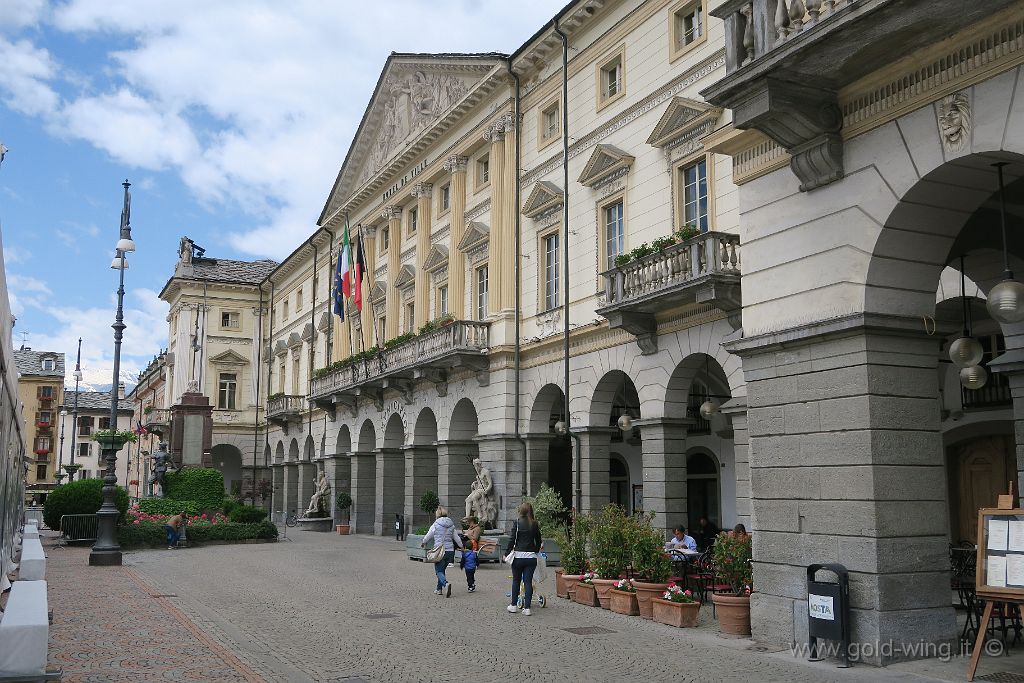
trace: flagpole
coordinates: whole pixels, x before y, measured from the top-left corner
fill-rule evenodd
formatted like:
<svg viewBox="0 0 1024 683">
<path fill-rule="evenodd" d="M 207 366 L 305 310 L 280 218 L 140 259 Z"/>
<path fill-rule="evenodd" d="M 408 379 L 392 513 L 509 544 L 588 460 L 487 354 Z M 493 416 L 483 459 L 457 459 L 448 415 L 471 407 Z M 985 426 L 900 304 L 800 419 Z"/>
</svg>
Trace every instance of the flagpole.
<svg viewBox="0 0 1024 683">
<path fill-rule="evenodd" d="M 350 356 L 355 354 L 354 350 L 356 346 L 353 342 L 353 326 L 350 319 L 348 327 L 348 332 L 351 352 Z M 361 287 L 361 280 L 353 277 L 351 293 L 354 299 L 356 288 Z M 363 348 L 362 341 L 362 334 L 356 335 L 359 339 L 358 349 L 361 353 Z M 361 230 L 361 225 L 357 225 L 357 246 Z M 360 315 L 360 325 L 364 324 L 363 319 L 362 311 L 359 311 Z M 349 216 L 347 212 L 344 217 L 347 225 L 349 222 Z M 351 272 L 355 275 L 355 269 L 351 267 Z M 350 245 L 350 254 L 352 253 Z"/>
</svg>

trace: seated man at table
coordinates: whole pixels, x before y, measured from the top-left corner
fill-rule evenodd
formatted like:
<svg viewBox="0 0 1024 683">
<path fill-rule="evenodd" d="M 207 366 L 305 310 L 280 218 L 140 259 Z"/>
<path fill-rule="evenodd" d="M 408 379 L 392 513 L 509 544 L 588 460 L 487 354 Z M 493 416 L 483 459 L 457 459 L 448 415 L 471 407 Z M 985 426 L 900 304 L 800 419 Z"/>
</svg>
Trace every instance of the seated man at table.
<svg viewBox="0 0 1024 683">
<path fill-rule="evenodd" d="M 673 537 L 668 540 L 665 545 L 666 550 L 671 550 L 675 549 L 697 551 L 697 545 L 695 539 L 688 535 L 683 527 L 680 526 L 675 528 Z"/>
</svg>

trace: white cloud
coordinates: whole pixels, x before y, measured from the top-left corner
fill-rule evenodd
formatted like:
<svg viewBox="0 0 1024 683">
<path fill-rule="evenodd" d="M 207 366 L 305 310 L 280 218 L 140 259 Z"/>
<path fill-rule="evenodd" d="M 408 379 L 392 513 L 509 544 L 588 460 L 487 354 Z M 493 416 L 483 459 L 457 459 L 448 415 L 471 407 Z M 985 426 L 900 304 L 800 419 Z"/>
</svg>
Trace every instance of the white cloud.
<svg viewBox="0 0 1024 683">
<path fill-rule="evenodd" d="M 46 0 L 4 0 L 0 5 L 0 32 L 12 32 L 37 23 L 42 17 L 46 9 Z"/>
<path fill-rule="evenodd" d="M 56 66 L 48 51 L 36 47 L 27 40 L 10 41 L 0 36 L 0 91 L 4 94 L 5 105 L 16 111 L 29 115 L 50 115 L 58 108 L 59 96 L 46 81 L 55 77 Z"/>
<path fill-rule="evenodd" d="M 7 267 L 13 264 L 28 262 L 32 255 L 28 250 L 17 246 L 10 245 L 8 246 L 4 246 L 4 260 Z"/>
<path fill-rule="evenodd" d="M 15 274 L 12 273 L 7 275 L 7 283 L 10 288 L 25 292 L 35 292 L 43 294 L 52 294 L 51 290 L 45 282 L 37 278 Z"/>
</svg>

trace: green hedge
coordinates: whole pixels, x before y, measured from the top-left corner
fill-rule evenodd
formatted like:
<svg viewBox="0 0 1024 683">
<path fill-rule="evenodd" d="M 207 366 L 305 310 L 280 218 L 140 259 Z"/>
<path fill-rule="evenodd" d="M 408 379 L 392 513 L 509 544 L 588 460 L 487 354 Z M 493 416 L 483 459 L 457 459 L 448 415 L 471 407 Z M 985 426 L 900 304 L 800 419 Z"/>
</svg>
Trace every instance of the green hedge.
<svg viewBox="0 0 1024 683">
<path fill-rule="evenodd" d="M 200 544 L 211 541 L 234 541 L 250 539 L 277 539 L 277 527 L 268 521 L 251 524 L 223 523 L 215 525 L 196 525 L 187 527 L 186 537 L 190 544 Z M 150 522 L 141 522 L 137 524 L 121 524 L 118 529 L 119 544 L 124 548 L 162 547 L 166 545 L 166 531 L 161 524 Z"/>
<path fill-rule="evenodd" d="M 165 515 L 175 515 L 180 513 L 184 510 L 188 515 L 193 516 L 201 514 L 203 510 L 201 505 L 197 501 L 183 500 L 176 500 L 156 498 L 146 498 L 140 500 L 138 504 L 141 511 L 148 514 Z"/>
<path fill-rule="evenodd" d="M 166 546 L 166 532 L 162 525 L 152 522 L 141 522 L 137 524 L 123 524 L 118 527 L 118 541 L 122 548 L 128 549 L 133 548 L 156 547 Z"/>
<path fill-rule="evenodd" d="M 234 523 L 250 524 L 262 522 L 267 516 L 266 510 L 257 507 L 241 506 L 235 506 L 229 514 L 230 521 Z"/>
<path fill-rule="evenodd" d="M 103 481 L 99 479 L 85 479 L 70 482 L 54 489 L 47 497 L 44 503 L 44 522 L 50 529 L 59 530 L 61 516 L 71 514 L 93 514 L 97 512 L 102 504 L 102 495 Z M 123 488 L 117 487 L 115 499 L 115 503 L 120 513 L 120 518 L 124 519 L 129 503 L 128 492 Z"/>
<path fill-rule="evenodd" d="M 212 510 L 221 510 L 224 500 L 224 483 L 222 473 L 216 469 L 188 467 L 166 475 L 168 485 L 166 497 L 170 499 L 182 501 L 196 501 L 203 509 Z"/>
</svg>

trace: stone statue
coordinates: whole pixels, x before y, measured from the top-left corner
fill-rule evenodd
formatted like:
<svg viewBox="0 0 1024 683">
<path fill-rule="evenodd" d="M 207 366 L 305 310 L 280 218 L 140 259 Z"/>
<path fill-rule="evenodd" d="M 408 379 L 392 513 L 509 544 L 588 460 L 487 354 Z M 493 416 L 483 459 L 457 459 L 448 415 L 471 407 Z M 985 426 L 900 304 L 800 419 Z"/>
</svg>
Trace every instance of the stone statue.
<svg viewBox="0 0 1024 683">
<path fill-rule="evenodd" d="M 160 489 L 159 497 L 166 497 L 166 476 L 170 456 L 167 450 L 167 442 L 160 442 L 156 451 L 151 457 L 153 460 L 153 467 L 152 474 L 148 482 L 151 486 L 155 484 L 159 485 Z"/>
<path fill-rule="evenodd" d="M 311 498 L 309 506 L 304 515 L 306 517 L 325 517 L 328 513 L 328 507 L 330 499 L 331 487 L 325 474 L 321 473 L 318 481 L 316 490 Z"/>
<path fill-rule="evenodd" d="M 948 152 L 958 152 L 963 150 L 967 143 L 971 130 L 971 119 L 970 102 L 966 92 L 958 91 L 945 97 L 939 102 L 938 123 L 943 144 Z"/>
<path fill-rule="evenodd" d="M 483 466 L 482 461 L 478 458 L 473 460 L 473 465 L 476 471 L 476 475 L 469 495 L 466 499 L 466 517 L 476 516 L 484 528 L 493 528 L 497 521 L 498 506 L 494 491 L 493 481 L 489 470 Z"/>
</svg>

